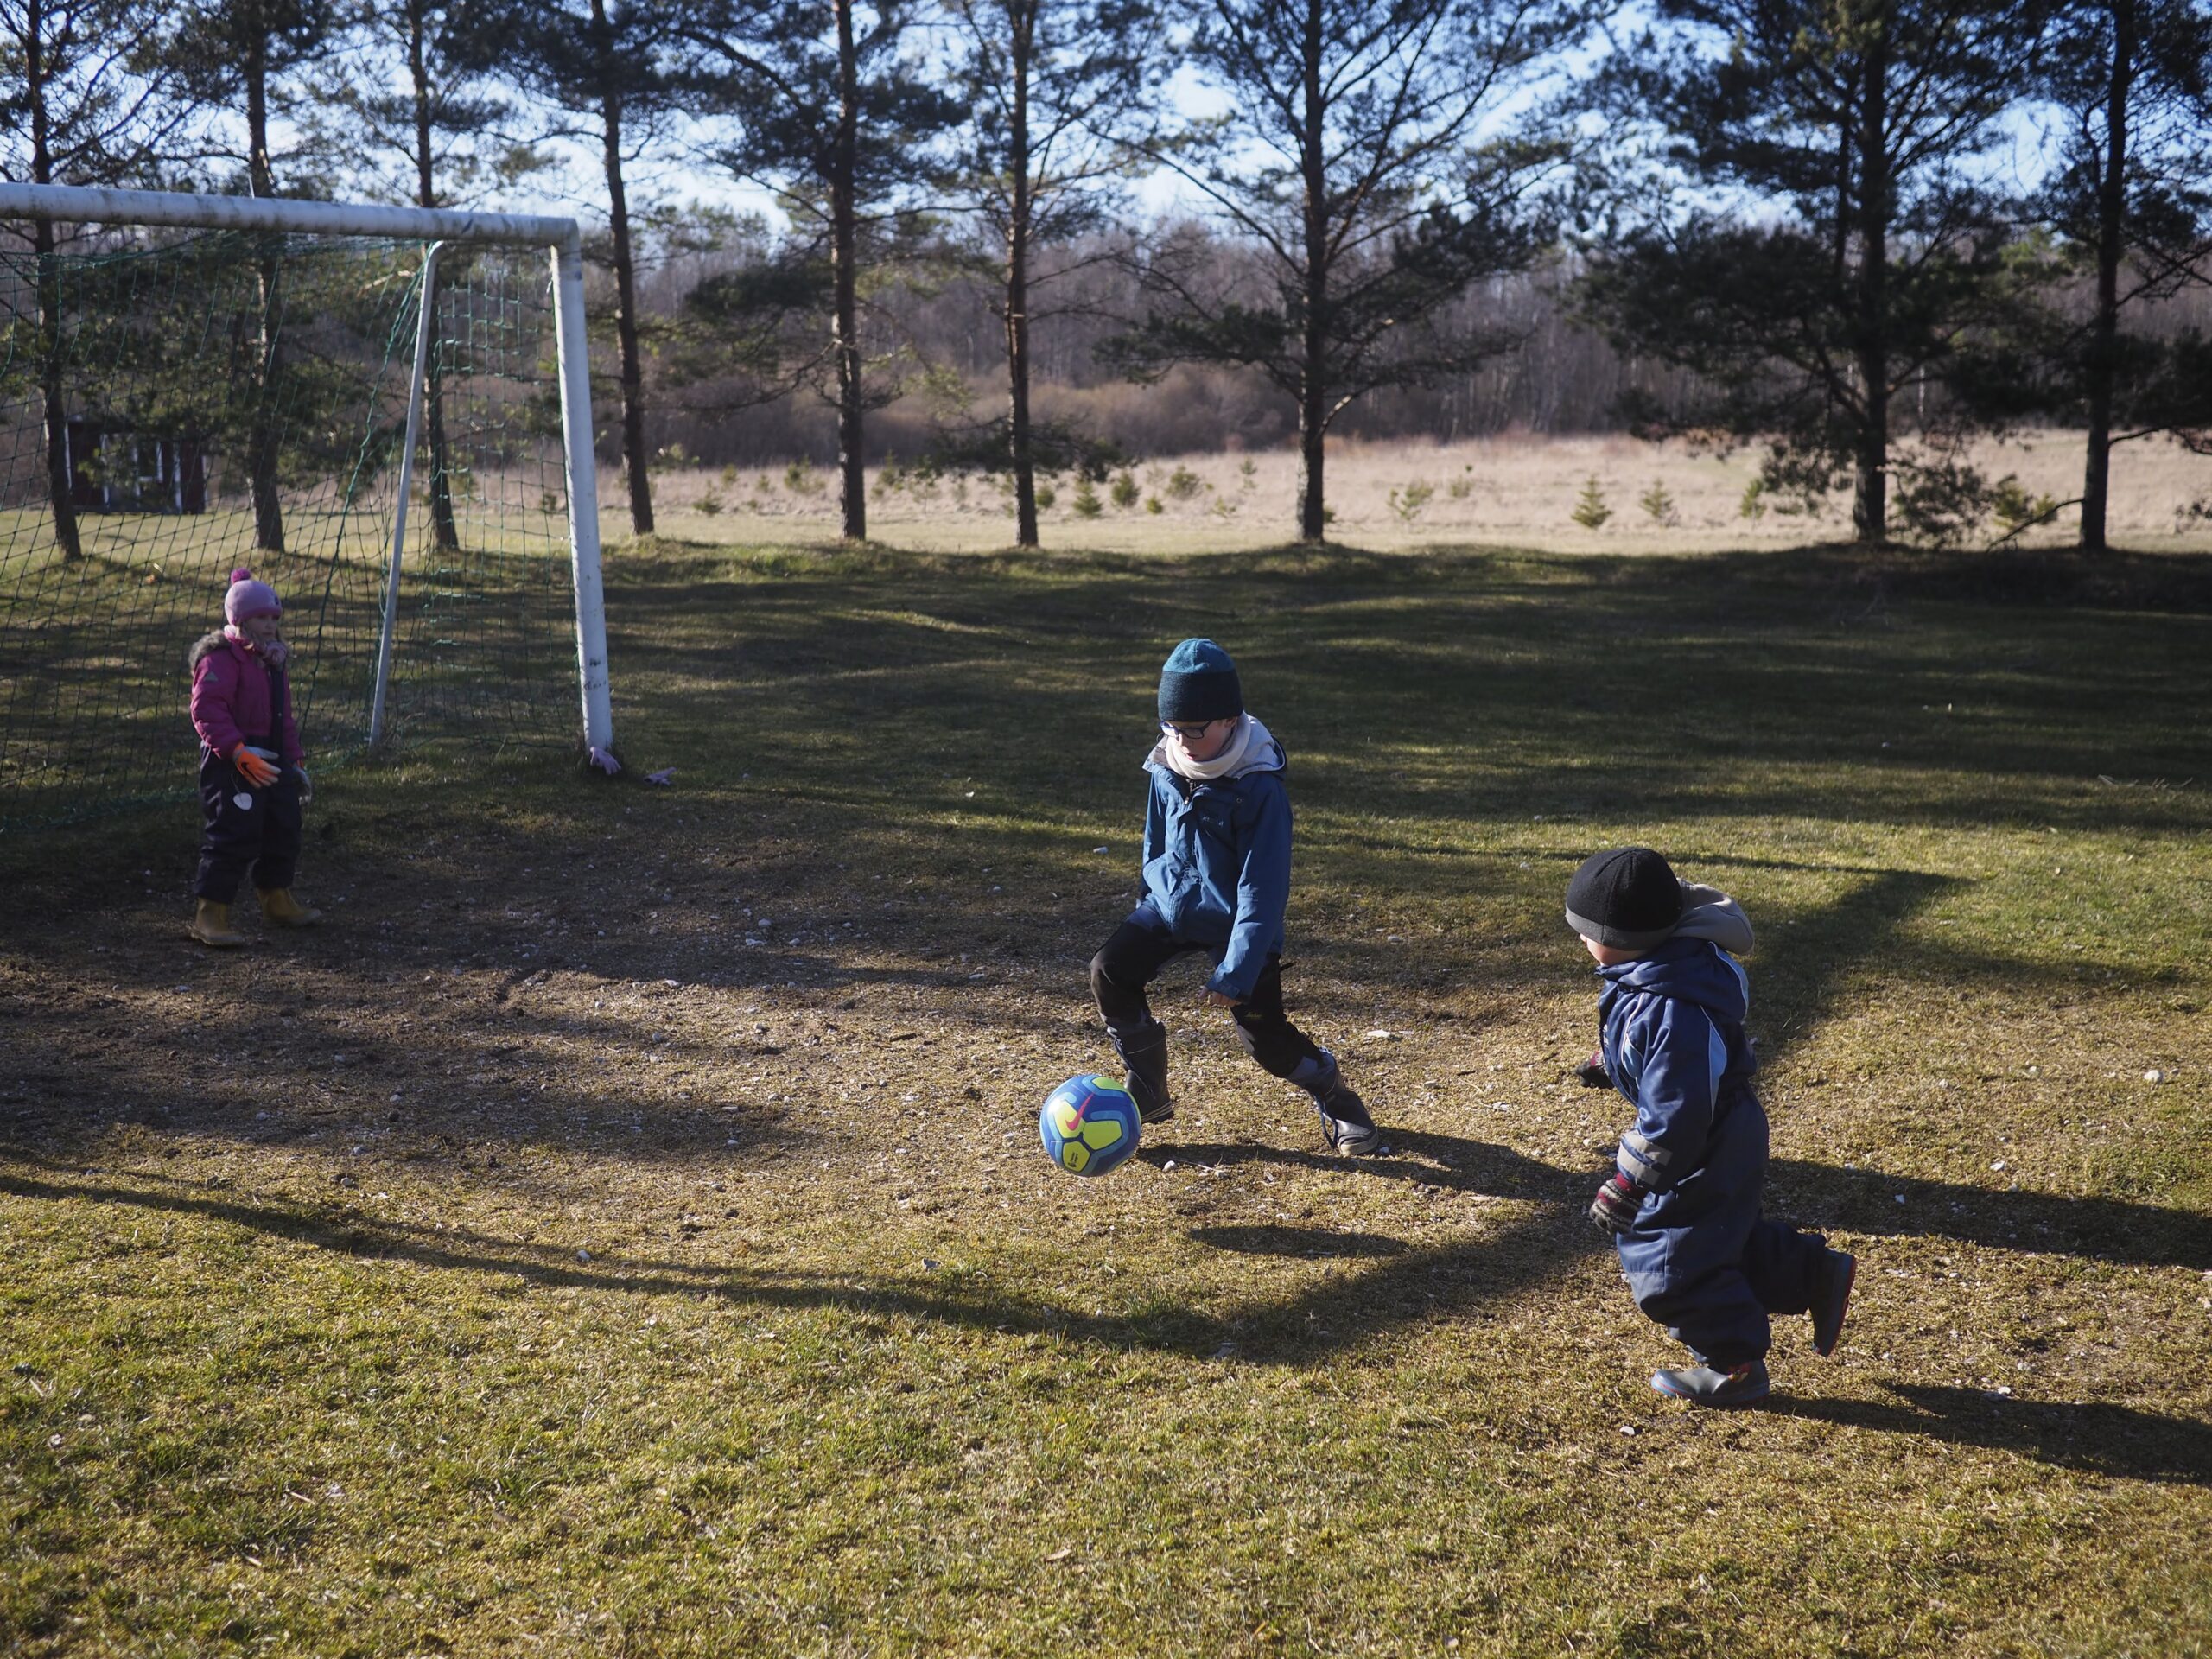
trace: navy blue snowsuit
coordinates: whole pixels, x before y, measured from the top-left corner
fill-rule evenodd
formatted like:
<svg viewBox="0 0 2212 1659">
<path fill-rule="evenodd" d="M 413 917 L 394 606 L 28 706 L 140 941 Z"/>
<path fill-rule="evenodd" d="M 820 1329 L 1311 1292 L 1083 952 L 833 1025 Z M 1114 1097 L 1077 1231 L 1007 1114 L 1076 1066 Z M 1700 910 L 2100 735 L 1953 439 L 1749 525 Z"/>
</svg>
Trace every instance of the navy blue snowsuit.
<svg viewBox="0 0 2212 1659">
<path fill-rule="evenodd" d="M 1810 1308 L 1826 1241 L 1761 1217 L 1761 1192 L 1768 1155 L 1768 1122 L 1750 1081 L 1757 1064 L 1742 1027 L 1748 1003 L 1748 977 L 1735 959 L 1710 941 L 1677 937 L 1639 958 L 1599 970 L 1606 983 L 1599 1005 L 1602 1052 L 1613 1084 L 1637 1108 L 1636 1123 L 1622 1137 L 1617 1166 L 1628 1179 L 1648 1190 L 1632 1228 L 1617 1239 L 1619 1258 L 1638 1306 L 1709 1365 L 1726 1370 L 1764 1357 L 1770 1345 L 1770 1313 L 1801 1313 Z"/>
</svg>

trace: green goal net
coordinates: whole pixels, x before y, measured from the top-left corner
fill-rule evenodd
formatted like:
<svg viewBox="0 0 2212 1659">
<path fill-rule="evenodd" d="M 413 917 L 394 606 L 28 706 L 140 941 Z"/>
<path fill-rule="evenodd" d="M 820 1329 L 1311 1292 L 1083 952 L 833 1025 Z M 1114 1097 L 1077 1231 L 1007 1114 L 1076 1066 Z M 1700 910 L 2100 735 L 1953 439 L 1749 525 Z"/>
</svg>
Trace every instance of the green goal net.
<svg viewBox="0 0 2212 1659">
<path fill-rule="evenodd" d="M 311 766 L 361 747 L 369 738 L 429 245 L 416 241 L 257 231 L 108 230 L 96 246 L 0 251 L 0 831 L 191 791 L 198 749 L 188 715 L 189 647 L 219 626 L 229 572 L 243 565 L 278 588 L 293 655 L 293 699 Z M 429 343 L 411 467 L 381 734 L 512 741 L 571 740 L 575 728 L 577 650 L 550 263 L 542 250 L 448 243 L 435 261 Z"/>
</svg>

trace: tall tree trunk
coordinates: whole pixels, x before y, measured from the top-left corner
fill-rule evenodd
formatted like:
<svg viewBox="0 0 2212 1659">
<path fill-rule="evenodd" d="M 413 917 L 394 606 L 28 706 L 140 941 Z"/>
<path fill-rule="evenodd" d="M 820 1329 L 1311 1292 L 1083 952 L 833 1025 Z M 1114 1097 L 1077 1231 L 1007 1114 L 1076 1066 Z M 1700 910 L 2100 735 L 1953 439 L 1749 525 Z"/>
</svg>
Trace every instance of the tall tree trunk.
<svg viewBox="0 0 2212 1659">
<path fill-rule="evenodd" d="M 2119 319 L 2119 275 L 2124 251 L 2124 215 L 2132 81 L 2139 39 L 2136 0 L 2110 0 L 2113 41 L 2107 108 L 2107 150 L 2099 182 L 2096 258 L 2096 299 L 2086 365 L 2087 434 L 2079 544 L 2087 552 L 2107 550 L 2111 438 Z"/>
<path fill-rule="evenodd" d="M 1302 43 L 1301 156 L 1305 245 L 1299 391 L 1300 460 L 1297 502 L 1300 540 L 1317 543 L 1324 540 L 1326 523 L 1324 478 L 1327 402 L 1327 339 L 1330 270 L 1327 241 L 1328 205 L 1325 141 L 1326 134 L 1321 75 L 1325 20 L 1324 0 L 1306 0 Z"/>
<path fill-rule="evenodd" d="M 74 505 L 72 458 L 69 452 L 67 409 L 63 393 L 64 324 L 60 305 L 60 277 L 54 257 L 54 237 L 50 221 L 38 220 L 34 226 L 40 350 L 38 365 L 41 397 L 48 499 L 55 544 L 64 563 L 80 558 L 83 547 Z"/>
<path fill-rule="evenodd" d="M 866 540 L 864 424 L 862 365 L 857 321 L 856 130 L 858 118 L 857 56 L 852 0 L 835 0 L 837 36 L 839 109 L 833 139 L 829 178 L 833 276 L 833 352 L 836 367 L 838 458 L 841 474 L 843 536 L 851 542 Z"/>
<path fill-rule="evenodd" d="M 1851 207 L 1853 179 L 1852 162 L 1855 125 L 1850 101 L 1853 94 L 1847 89 L 1843 117 L 1838 122 L 1838 143 L 1834 190 L 1834 232 L 1833 251 L 1834 276 L 1839 286 L 1846 280 L 1848 266 L 1848 247 L 1852 220 Z"/>
<path fill-rule="evenodd" d="M 645 410 L 641 358 L 637 329 L 637 304 L 632 250 L 620 155 L 622 108 L 619 98 L 610 92 L 601 100 L 603 166 L 609 194 L 612 252 L 617 292 L 616 323 L 624 454 L 633 533 L 641 536 L 653 531 L 654 521 L 645 451 Z M 603 38 L 607 26 L 604 0 L 592 0 L 592 16 L 596 33 Z"/>
<path fill-rule="evenodd" d="M 55 545 L 64 563 L 81 558 L 82 547 L 73 499 L 73 483 L 62 380 L 64 340 L 54 232 L 50 220 L 35 220 L 33 228 L 38 321 L 38 361 L 48 498 Z M 22 37 L 25 56 L 24 95 L 29 104 L 32 132 L 32 182 L 53 183 L 47 71 L 42 52 L 44 20 L 38 0 L 30 0 Z"/>
<path fill-rule="evenodd" d="M 1033 7 L 1020 0 L 1011 0 L 1007 9 L 1010 23 L 1013 109 L 1008 137 L 1007 159 L 1012 177 L 1005 297 L 1009 403 L 1009 453 L 1014 485 L 1018 546 L 1033 549 L 1039 545 L 1030 428 L 1029 320 L 1027 301 L 1029 241 L 1032 206 L 1027 112 Z"/>
<path fill-rule="evenodd" d="M 1885 7 L 1866 53 L 1859 143 L 1860 162 L 1859 301 L 1855 354 L 1863 386 L 1862 423 L 1857 447 L 1853 522 L 1856 537 L 1863 543 L 1878 543 L 1886 539 L 1889 342 L 1886 303 L 1886 233 L 1891 211 L 1891 179 L 1885 132 L 1889 45 Z"/>
<path fill-rule="evenodd" d="M 279 307 L 280 270 L 274 252 L 265 252 L 257 265 L 257 355 L 247 443 L 247 463 L 257 548 L 273 553 L 284 552 L 284 531 L 277 476 L 281 442 Z M 250 188 L 256 198 L 274 197 L 274 183 L 268 136 L 267 76 L 265 60 L 257 47 L 251 52 L 245 73 L 248 105 Z"/>
<path fill-rule="evenodd" d="M 425 367 L 425 400 L 429 461 L 428 488 L 434 547 L 442 553 L 457 552 L 460 546 L 448 466 L 448 449 L 443 418 L 441 353 L 436 324 L 438 296 L 428 283 L 420 301 L 433 321 L 430 348 Z M 425 0 L 411 0 L 407 12 L 409 60 L 412 81 L 418 205 L 427 210 L 438 207 L 434 181 L 432 99 L 426 56 L 428 22 Z"/>
</svg>

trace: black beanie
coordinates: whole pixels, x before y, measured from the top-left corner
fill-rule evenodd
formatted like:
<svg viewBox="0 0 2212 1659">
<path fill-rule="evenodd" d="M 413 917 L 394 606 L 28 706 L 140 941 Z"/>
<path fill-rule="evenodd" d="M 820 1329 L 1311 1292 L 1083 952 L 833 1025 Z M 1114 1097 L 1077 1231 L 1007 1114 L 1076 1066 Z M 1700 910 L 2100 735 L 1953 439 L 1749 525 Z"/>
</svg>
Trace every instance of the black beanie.
<svg viewBox="0 0 2212 1659">
<path fill-rule="evenodd" d="M 1158 693 L 1158 716 L 1162 722 L 1199 722 L 1235 717 L 1243 712 L 1240 680 L 1232 659 L 1225 651 L 1210 639 L 1187 639 L 1178 644 L 1162 668 Z"/>
<path fill-rule="evenodd" d="M 1632 846 L 1601 851 L 1585 861 L 1572 878 L 1566 898 L 1566 919 L 1580 935 L 1615 949 L 1643 951 L 1664 942 L 1680 922 L 1683 911 L 1682 887 L 1662 856 L 1648 848 Z"/>
</svg>

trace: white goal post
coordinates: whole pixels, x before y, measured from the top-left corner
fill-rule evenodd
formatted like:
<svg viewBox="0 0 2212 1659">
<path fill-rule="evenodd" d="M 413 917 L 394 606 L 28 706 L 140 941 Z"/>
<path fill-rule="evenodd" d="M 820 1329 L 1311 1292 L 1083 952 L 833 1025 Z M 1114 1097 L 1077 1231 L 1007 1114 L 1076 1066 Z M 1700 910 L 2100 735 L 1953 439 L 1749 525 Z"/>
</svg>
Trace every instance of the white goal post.
<svg viewBox="0 0 2212 1659">
<path fill-rule="evenodd" d="M 611 752 L 613 739 L 585 316 L 581 228 L 575 219 L 297 200 L 177 194 L 124 189 L 0 183 L 0 219 L 89 225 L 314 234 L 417 240 L 429 244 L 423 276 L 424 304 L 416 338 L 377 666 L 371 741 L 381 736 L 403 556 L 411 462 L 424 397 L 431 334 L 429 304 L 439 244 L 496 244 L 550 249 L 583 741 L 591 747 Z"/>
</svg>

